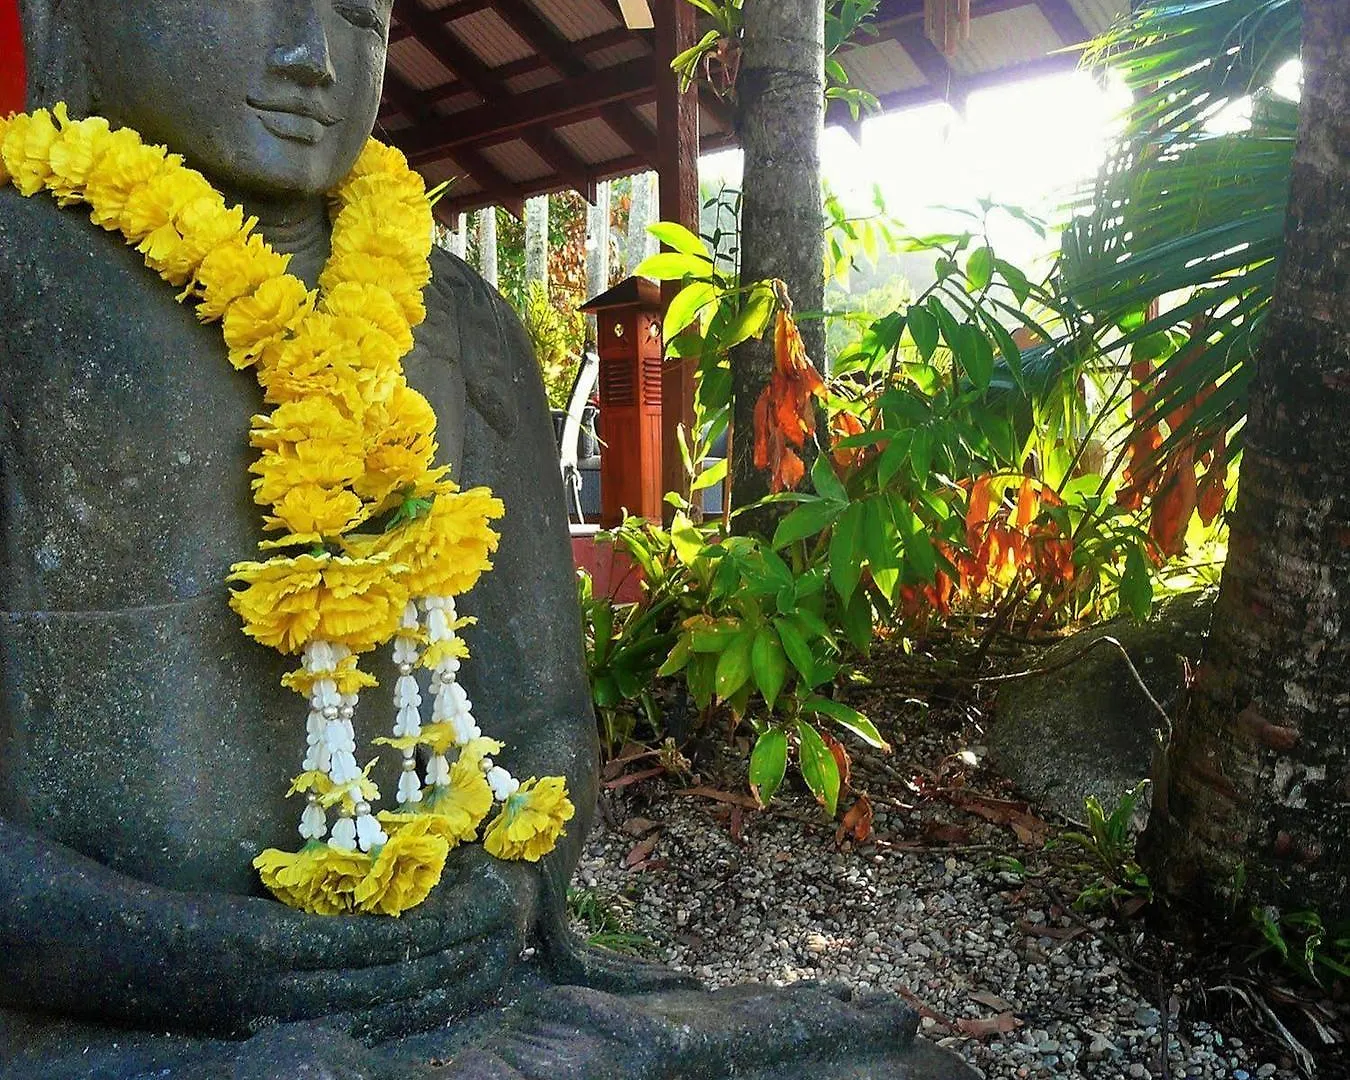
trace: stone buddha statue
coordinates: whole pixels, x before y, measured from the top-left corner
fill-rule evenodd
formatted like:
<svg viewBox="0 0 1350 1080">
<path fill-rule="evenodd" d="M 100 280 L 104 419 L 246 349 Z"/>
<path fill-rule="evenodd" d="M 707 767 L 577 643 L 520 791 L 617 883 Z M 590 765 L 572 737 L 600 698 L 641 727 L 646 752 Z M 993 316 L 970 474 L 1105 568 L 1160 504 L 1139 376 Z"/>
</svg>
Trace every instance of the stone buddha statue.
<svg viewBox="0 0 1350 1080">
<path fill-rule="evenodd" d="M 254 378 L 229 368 L 219 327 L 201 325 L 135 252 L 74 209 L 0 187 L 0 947 L 0 1077 L 340 1078 L 951 1077 L 969 1075 L 953 1058 L 913 1038 L 915 1015 L 895 1001 L 814 987 L 703 992 L 669 971 L 582 947 L 565 928 L 564 895 L 595 805 L 597 752 L 558 470 L 541 379 L 522 330 L 501 299 L 459 260 L 438 251 L 406 377 L 436 408 L 441 456 L 462 483 L 489 485 L 507 506 L 495 568 L 465 600 L 472 657 L 464 678 L 486 731 L 508 743 L 514 774 L 565 774 L 577 812 L 558 848 L 537 864 L 497 862 L 473 844 L 454 851 L 432 896 L 402 918 L 304 915 L 263 896 L 250 862 L 264 847 L 294 847 L 295 812 L 283 800 L 297 752 L 294 699 L 279 687 L 283 658 L 245 639 L 226 599 L 228 566 L 256 549 L 259 516 L 249 492 L 247 429 L 261 402 Z M 392 0 L 20 0 L 30 57 L 30 105 L 67 101 L 72 115 L 100 114 L 178 152 L 260 222 L 259 231 L 312 286 L 330 252 L 326 193 L 347 173 L 371 131 L 380 97 Z"/>
</svg>

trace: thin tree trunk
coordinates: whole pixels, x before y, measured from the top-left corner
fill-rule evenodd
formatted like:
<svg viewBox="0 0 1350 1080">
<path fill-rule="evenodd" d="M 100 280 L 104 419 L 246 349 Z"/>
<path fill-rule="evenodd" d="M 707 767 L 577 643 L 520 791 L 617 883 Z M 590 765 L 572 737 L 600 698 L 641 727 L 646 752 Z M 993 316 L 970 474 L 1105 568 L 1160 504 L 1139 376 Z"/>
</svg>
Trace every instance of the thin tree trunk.
<svg viewBox="0 0 1350 1080">
<path fill-rule="evenodd" d="M 1284 903 L 1287 910 L 1318 909 L 1325 919 L 1350 914 L 1345 891 L 1350 871 L 1350 444 L 1345 435 L 1350 411 L 1350 47 L 1350 4 L 1343 0 L 1304 0 L 1304 86 L 1283 259 L 1255 370 L 1238 498 L 1214 624 L 1189 700 L 1165 757 L 1144 852 L 1163 890 L 1216 907 L 1233 903 L 1235 886 L 1246 881 L 1250 901 Z"/>
<path fill-rule="evenodd" d="M 543 283 L 547 289 L 549 277 L 548 268 L 549 201 L 547 194 L 527 200 L 525 208 L 525 281 L 527 285 L 537 282 Z"/>
<path fill-rule="evenodd" d="M 497 211 L 495 207 L 487 207 L 477 212 L 479 272 L 486 281 L 496 289 L 498 283 Z"/>
<path fill-rule="evenodd" d="M 609 288 L 611 243 L 611 191 L 609 181 L 597 184 L 595 203 L 587 207 L 587 296 L 593 297 Z"/>
<path fill-rule="evenodd" d="M 647 231 L 649 225 L 653 224 L 653 216 L 656 203 L 656 186 L 657 178 L 655 172 L 636 173 L 632 178 L 630 213 L 625 241 L 627 274 L 632 275 L 643 260 L 657 252 L 658 243 Z"/>
<path fill-rule="evenodd" d="M 743 53 L 737 82 L 739 131 L 745 155 L 742 204 L 741 281 L 748 282 L 772 277 L 784 280 L 797 312 L 819 311 L 823 305 L 823 243 L 819 146 L 824 110 L 824 5 L 818 0 L 745 0 Z M 756 402 L 774 369 L 772 333 L 762 341 L 748 342 L 734 351 L 732 362 L 735 432 L 731 466 L 733 499 L 742 507 L 767 493 L 767 475 L 753 464 L 753 416 Z M 817 318 L 800 324 L 809 357 L 820 366 L 824 363 L 824 324 Z M 765 523 L 741 516 L 747 527 L 763 528 Z"/>
</svg>

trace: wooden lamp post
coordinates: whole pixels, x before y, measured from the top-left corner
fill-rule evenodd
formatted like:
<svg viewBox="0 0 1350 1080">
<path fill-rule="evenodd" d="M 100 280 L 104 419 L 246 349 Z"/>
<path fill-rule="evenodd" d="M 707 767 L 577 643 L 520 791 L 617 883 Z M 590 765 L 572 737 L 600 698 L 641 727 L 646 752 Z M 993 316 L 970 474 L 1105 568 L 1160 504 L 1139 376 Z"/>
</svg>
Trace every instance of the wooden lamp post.
<svg viewBox="0 0 1350 1080">
<path fill-rule="evenodd" d="M 631 277 L 584 304 L 579 310 L 597 315 L 601 456 L 601 525 L 607 528 L 619 524 L 625 512 L 659 521 L 662 515 L 662 321 L 663 308 L 659 286 L 647 279 Z"/>
</svg>

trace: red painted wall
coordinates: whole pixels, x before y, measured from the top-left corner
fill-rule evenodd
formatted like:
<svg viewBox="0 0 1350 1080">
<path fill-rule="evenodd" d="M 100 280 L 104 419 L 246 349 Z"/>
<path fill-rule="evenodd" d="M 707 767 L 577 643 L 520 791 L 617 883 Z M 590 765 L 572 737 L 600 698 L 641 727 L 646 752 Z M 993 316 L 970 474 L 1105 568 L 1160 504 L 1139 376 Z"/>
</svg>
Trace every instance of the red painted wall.
<svg viewBox="0 0 1350 1080">
<path fill-rule="evenodd" d="M 0 0 L 0 117 L 23 109 L 25 98 L 25 67 L 17 4 L 17 0 Z"/>
</svg>

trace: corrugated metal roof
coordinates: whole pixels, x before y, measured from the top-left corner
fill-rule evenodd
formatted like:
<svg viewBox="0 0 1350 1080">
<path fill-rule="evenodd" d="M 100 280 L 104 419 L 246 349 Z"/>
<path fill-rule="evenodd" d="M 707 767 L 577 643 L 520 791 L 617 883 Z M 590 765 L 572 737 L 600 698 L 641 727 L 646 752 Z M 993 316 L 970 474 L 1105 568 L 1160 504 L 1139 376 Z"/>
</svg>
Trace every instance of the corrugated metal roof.
<svg viewBox="0 0 1350 1080">
<path fill-rule="evenodd" d="M 904 48 L 896 41 L 886 38 L 867 45 L 852 49 L 842 56 L 841 62 L 853 82 L 878 96 L 923 85 L 926 81 L 922 72 Z"/>
<path fill-rule="evenodd" d="M 969 38 L 949 61 L 952 70 L 961 76 L 983 74 L 1041 57 L 1068 44 L 1060 39 L 1037 6 L 1027 5 L 1008 10 L 972 18 Z"/>
<path fill-rule="evenodd" d="M 537 18 L 534 29 L 528 19 L 514 23 L 494 10 L 491 0 L 396 0 L 395 17 L 409 5 L 435 13 L 445 29 L 497 77 L 509 95 L 525 95 L 556 86 L 558 95 L 581 94 L 561 117 L 566 124 L 541 120 L 587 169 L 601 175 L 618 165 L 630 167 L 636 155 L 620 132 L 597 116 L 600 105 L 611 101 L 603 91 L 596 95 L 595 75 L 582 75 L 577 90 L 555 64 L 584 72 L 623 67 L 629 80 L 626 99 L 615 107 L 633 123 L 655 130 L 655 87 L 642 85 L 641 59 L 651 55 L 655 36 L 647 31 L 619 37 L 621 25 L 607 0 L 521 0 Z M 998 79 L 1022 77 L 1055 62 L 1044 57 L 1072 42 L 1061 36 L 1073 30 L 1070 10 L 1090 33 L 1099 33 L 1128 9 L 1128 0 L 1047 0 L 1044 11 L 1035 0 L 974 0 L 970 38 L 947 63 L 952 73 L 936 85 L 933 59 L 920 63 L 893 37 L 922 32 L 920 19 L 903 14 L 916 8 L 896 5 L 902 21 L 881 27 L 880 36 L 845 52 L 840 58 L 855 84 L 897 106 L 921 102 L 930 88 L 935 99 L 949 97 Z M 432 148 L 419 156 L 419 165 L 432 181 L 468 173 L 453 158 L 456 117 L 484 105 L 463 72 L 453 72 L 429 47 L 410 35 L 390 44 L 390 64 L 405 84 L 425 95 L 426 108 L 447 117 L 443 133 L 410 122 L 405 93 L 391 93 L 382 123 L 390 135 Z M 556 170 L 520 140 L 520 117 L 512 119 L 511 102 L 493 100 L 472 118 L 458 121 L 472 126 L 468 139 L 522 197 L 564 186 Z M 705 101 L 700 111 L 700 130 L 707 146 L 725 146 L 730 136 L 725 109 L 710 109 Z M 574 50 L 563 66 L 557 52 L 595 35 L 606 35 L 601 48 Z M 482 187 L 465 178 L 448 198 L 470 204 Z M 502 135 L 494 138 L 481 121 L 497 107 L 507 119 Z M 452 145 L 444 154 L 427 159 L 441 141 Z M 466 13 L 454 15 L 461 3 Z"/>
<path fill-rule="evenodd" d="M 619 22 L 601 0 L 538 0 L 530 5 L 550 22 L 570 41 L 576 41 L 618 26 Z"/>
<path fill-rule="evenodd" d="M 487 9 L 459 18 L 453 19 L 447 24 L 453 35 L 470 48 L 477 58 L 489 67 L 497 67 L 534 54 L 534 49 L 517 34 L 494 10 Z"/>
</svg>

